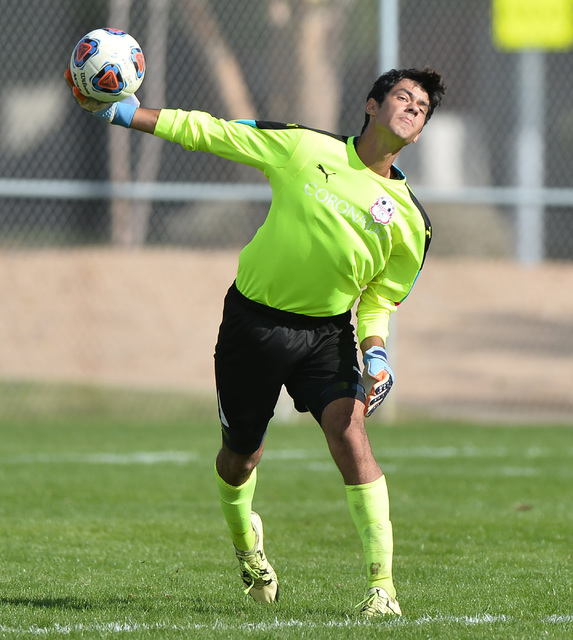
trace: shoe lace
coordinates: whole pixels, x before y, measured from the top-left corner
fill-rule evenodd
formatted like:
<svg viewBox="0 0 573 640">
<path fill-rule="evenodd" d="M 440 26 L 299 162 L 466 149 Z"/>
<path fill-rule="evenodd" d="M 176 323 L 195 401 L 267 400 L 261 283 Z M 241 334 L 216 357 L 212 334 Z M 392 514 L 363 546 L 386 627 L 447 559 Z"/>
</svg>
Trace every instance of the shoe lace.
<svg viewBox="0 0 573 640">
<path fill-rule="evenodd" d="M 368 595 L 364 600 L 358 603 L 355 607 L 356 609 L 360 608 L 361 611 L 370 610 L 376 610 L 377 600 L 381 598 L 376 590 Z"/>
<path fill-rule="evenodd" d="M 370 592 L 368 593 L 366 598 L 356 606 L 356 608 L 361 607 L 360 611 L 371 615 L 380 614 L 392 613 L 397 615 L 401 615 L 397 603 L 382 589 L 375 588 Z"/>
<path fill-rule="evenodd" d="M 258 581 L 260 587 L 271 582 L 271 580 L 267 579 L 268 570 L 260 552 L 247 556 L 239 557 L 239 561 L 243 580 L 247 587 L 244 591 L 245 594 L 248 594 Z"/>
</svg>

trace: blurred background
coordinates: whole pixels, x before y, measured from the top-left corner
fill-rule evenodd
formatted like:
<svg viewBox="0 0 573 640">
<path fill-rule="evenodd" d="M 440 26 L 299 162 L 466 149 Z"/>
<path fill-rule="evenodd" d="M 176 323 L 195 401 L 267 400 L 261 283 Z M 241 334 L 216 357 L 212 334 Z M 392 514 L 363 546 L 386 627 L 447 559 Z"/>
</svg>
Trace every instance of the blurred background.
<svg viewBox="0 0 573 640">
<path fill-rule="evenodd" d="M 126 30 L 140 42 L 147 60 L 147 75 L 138 95 L 145 106 L 205 110 L 223 118 L 254 118 L 299 123 L 347 135 L 358 135 L 363 122 L 365 98 L 378 74 L 391 67 L 432 67 L 443 74 L 449 92 L 417 144 L 405 150 L 398 161 L 433 222 L 435 240 L 415 290 L 394 316 L 389 350 L 398 380 L 380 419 L 566 422 L 573 421 L 573 0 L 522 1 L 508 0 L 217 0 L 0 0 L 0 93 L 0 418 L 42 419 L 48 413 L 86 412 L 97 416 L 116 411 L 168 419 L 216 418 L 212 357 L 224 294 L 234 277 L 238 253 L 265 218 L 271 192 L 257 171 L 199 153 L 190 153 L 159 139 L 107 126 L 78 109 L 62 78 L 74 44 L 89 30 L 107 25 Z M 278 409 L 279 419 L 298 419 L 284 398 Z"/>
</svg>

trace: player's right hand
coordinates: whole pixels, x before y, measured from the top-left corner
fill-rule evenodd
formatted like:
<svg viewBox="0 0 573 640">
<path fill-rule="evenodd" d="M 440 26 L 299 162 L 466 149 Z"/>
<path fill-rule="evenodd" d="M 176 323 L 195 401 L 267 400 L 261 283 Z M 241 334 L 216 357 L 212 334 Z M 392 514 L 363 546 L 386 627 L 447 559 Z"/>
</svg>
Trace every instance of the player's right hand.
<svg viewBox="0 0 573 640">
<path fill-rule="evenodd" d="M 65 80 L 71 89 L 73 97 L 83 109 L 91 113 L 96 117 L 109 123 L 129 128 L 135 112 L 140 105 L 138 98 L 133 94 L 121 101 L 109 103 L 103 102 L 83 95 L 80 90 L 76 87 L 73 81 L 69 66 L 65 72 Z"/>
</svg>

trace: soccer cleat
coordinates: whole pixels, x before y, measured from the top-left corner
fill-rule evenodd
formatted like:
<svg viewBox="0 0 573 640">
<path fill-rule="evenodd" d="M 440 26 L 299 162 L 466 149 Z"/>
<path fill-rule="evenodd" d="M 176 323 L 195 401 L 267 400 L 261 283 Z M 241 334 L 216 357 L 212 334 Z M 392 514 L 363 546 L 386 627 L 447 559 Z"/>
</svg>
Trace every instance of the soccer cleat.
<svg viewBox="0 0 573 640">
<path fill-rule="evenodd" d="M 252 511 L 251 516 L 252 526 L 255 533 L 255 545 L 250 551 L 242 551 L 235 548 L 236 555 L 239 562 L 242 578 L 246 588 L 244 592 L 251 595 L 255 601 L 262 603 L 270 603 L 278 600 L 278 581 L 276 573 L 266 558 L 263 547 L 263 528 L 260 516 Z"/>
<path fill-rule="evenodd" d="M 367 595 L 366 599 L 359 603 L 355 608 L 360 608 L 360 614 L 368 618 L 386 615 L 394 615 L 401 616 L 402 614 L 400 607 L 397 601 L 388 594 L 383 588 L 374 586 L 368 589 Z"/>
</svg>

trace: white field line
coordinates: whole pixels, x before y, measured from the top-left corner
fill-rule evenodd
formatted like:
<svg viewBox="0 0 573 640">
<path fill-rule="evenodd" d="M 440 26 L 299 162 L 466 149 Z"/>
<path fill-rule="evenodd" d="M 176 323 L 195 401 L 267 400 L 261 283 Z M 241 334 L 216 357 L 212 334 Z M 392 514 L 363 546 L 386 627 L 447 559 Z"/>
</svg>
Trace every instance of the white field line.
<svg viewBox="0 0 573 640">
<path fill-rule="evenodd" d="M 194 451 L 155 451 L 139 452 L 119 452 L 84 453 L 63 452 L 53 453 L 34 453 L 11 456 L 0 456 L 0 465 L 23 464 L 48 464 L 55 463 L 133 465 L 172 464 L 186 464 L 201 462 L 205 457 Z M 506 458 L 515 459 L 516 451 L 504 447 L 482 448 L 469 446 L 463 447 L 425 447 L 389 448 L 374 452 L 378 458 L 386 461 L 396 459 L 453 459 L 484 458 L 502 460 Z M 331 460 L 326 447 L 322 449 L 300 449 L 266 450 L 264 460 L 318 463 Z M 533 447 L 520 452 L 520 459 L 531 461 L 556 456 L 555 450 L 541 447 Z M 539 472 L 535 467 L 525 466 L 523 467 L 504 467 L 498 470 L 504 475 L 534 475 Z M 573 448 L 566 450 L 561 450 L 557 453 L 563 457 L 573 457 Z"/>
<path fill-rule="evenodd" d="M 198 461 L 201 457 L 198 452 L 186 451 L 160 451 L 156 452 L 99 453 L 89 453 L 85 454 L 75 453 L 27 454 L 16 456 L 0 458 L 0 464 L 37 464 L 42 463 L 46 464 L 61 463 L 113 465 L 147 465 L 168 463 L 173 464 L 185 464 Z"/>
<path fill-rule="evenodd" d="M 416 619 L 406 618 L 370 621 L 347 618 L 345 620 L 320 623 L 305 622 L 293 619 L 281 621 L 276 619 L 272 622 L 248 623 L 237 625 L 229 625 L 216 622 L 212 624 L 189 623 L 184 625 L 165 623 L 114 622 L 87 624 L 56 624 L 52 626 L 11 627 L 0 624 L 0 633 L 11 635 L 30 635 L 34 636 L 57 635 L 68 635 L 79 632 L 88 632 L 102 634 L 127 633 L 135 633 L 147 631 L 167 631 L 186 632 L 206 630 L 229 632 L 248 631 L 268 631 L 294 628 L 303 630 L 377 626 L 381 624 L 394 627 L 423 626 L 433 624 L 455 624 L 467 626 L 482 625 L 499 625 L 520 621 L 512 616 L 500 615 L 494 616 L 485 614 L 470 616 L 426 616 Z M 573 623 L 573 614 L 555 615 L 538 619 L 538 623 L 554 625 L 569 624 Z"/>
</svg>

